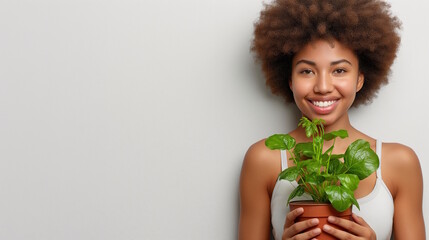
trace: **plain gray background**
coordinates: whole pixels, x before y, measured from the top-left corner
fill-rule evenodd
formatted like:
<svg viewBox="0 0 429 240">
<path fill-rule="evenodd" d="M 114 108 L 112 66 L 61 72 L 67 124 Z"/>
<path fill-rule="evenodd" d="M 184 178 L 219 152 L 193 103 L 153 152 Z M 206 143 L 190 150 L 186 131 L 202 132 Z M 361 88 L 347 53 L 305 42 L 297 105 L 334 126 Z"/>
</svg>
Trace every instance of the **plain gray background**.
<svg viewBox="0 0 429 240">
<path fill-rule="evenodd" d="M 225 0 L 140 1 L 134 0 L 38 0 L 0 0 L 0 239 L 149 239 L 236 239 L 238 219 L 238 182 L 243 155 L 251 144 L 273 133 L 287 132 L 295 126 L 299 114 L 292 105 L 286 105 L 280 98 L 271 96 L 264 84 L 262 75 L 249 50 L 253 26 L 262 8 L 261 1 Z M 429 21 L 427 15 L 429 4 L 424 1 L 408 1 L 392 0 L 392 9 L 403 21 L 402 43 L 389 85 L 383 88 L 372 104 L 351 110 L 352 123 L 360 130 L 388 142 L 401 142 L 413 148 L 420 158 L 425 180 L 424 202 L 429 199 L 429 151 L 427 146 L 428 86 Z M 427 232 L 429 220 L 429 205 L 424 204 Z"/>
</svg>

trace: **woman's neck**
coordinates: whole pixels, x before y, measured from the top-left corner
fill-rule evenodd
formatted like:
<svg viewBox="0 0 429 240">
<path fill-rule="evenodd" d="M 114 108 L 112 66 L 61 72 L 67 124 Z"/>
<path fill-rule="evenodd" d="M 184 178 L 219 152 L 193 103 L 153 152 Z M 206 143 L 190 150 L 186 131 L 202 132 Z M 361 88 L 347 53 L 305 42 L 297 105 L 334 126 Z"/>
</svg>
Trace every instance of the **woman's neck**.
<svg viewBox="0 0 429 240">
<path fill-rule="evenodd" d="M 351 125 L 348 114 L 346 114 L 333 123 L 327 124 L 324 125 L 325 131 L 326 132 L 330 132 L 342 129 L 349 131 L 347 132 L 358 131 Z"/>
</svg>

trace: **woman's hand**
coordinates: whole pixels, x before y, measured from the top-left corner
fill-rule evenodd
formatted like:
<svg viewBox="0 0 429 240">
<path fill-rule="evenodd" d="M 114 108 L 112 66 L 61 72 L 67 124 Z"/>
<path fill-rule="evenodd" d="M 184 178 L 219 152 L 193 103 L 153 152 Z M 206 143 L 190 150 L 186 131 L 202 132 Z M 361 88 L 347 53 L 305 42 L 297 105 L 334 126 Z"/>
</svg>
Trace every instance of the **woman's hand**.
<svg viewBox="0 0 429 240">
<path fill-rule="evenodd" d="M 335 228 L 328 225 L 324 225 L 323 231 L 339 239 L 357 239 L 376 240 L 376 235 L 372 228 L 364 221 L 364 219 L 352 213 L 352 217 L 355 222 L 344 219 L 331 216 L 328 218 L 328 222 L 335 225 L 340 226 L 347 231 L 340 230 Z"/>
<path fill-rule="evenodd" d="M 295 223 L 295 219 L 299 216 L 304 212 L 303 208 L 298 208 L 286 214 L 286 221 L 284 226 L 284 230 L 282 240 L 290 239 L 295 240 L 301 240 L 312 239 L 317 236 L 321 233 L 321 229 L 317 228 L 303 232 L 303 231 L 311 228 L 318 225 L 319 221 L 317 218 L 299 222 Z"/>
</svg>

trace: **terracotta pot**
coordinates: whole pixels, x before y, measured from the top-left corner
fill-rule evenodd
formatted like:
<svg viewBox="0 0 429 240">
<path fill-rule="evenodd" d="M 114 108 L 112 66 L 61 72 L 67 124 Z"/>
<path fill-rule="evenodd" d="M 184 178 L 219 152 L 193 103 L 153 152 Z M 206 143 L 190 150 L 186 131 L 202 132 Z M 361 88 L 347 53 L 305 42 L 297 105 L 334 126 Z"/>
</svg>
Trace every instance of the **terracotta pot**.
<svg viewBox="0 0 429 240">
<path fill-rule="evenodd" d="M 333 208 L 331 204 L 323 203 L 318 203 L 311 201 L 294 201 L 289 203 L 291 211 L 297 208 L 301 207 L 304 209 L 304 213 L 299 217 L 294 221 L 296 222 L 302 221 L 314 218 L 318 218 L 319 222 L 318 226 L 313 227 L 315 228 L 319 228 L 323 231 L 319 236 L 315 237 L 319 240 L 335 240 L 336 238 L 326 233 L 322 230 L 323 226 L 329 222 L 327 220 L 328 216 L 334 216 L 339 217 L 345 219 L 352 220 L 351 213 L 352 215 L 352 207 L 351 207 L 343 212 L 339 212 Z M 338 229 L 342 229 L 340 227 L 329 224 L 329 225 L 334 227 Z"/>
</svg>

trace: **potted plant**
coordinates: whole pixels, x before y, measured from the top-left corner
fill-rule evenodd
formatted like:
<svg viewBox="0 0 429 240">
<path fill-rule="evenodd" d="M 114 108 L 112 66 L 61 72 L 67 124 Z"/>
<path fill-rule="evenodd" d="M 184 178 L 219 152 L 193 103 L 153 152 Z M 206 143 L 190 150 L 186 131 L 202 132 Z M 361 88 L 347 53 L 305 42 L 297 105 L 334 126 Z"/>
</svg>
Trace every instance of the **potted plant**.
<svg viewBox="0 0 429 240">
<path fill-rule="evenodd" d="M 302 126 L 305 130 L 306 136 L 312 139 L 312 142 L 297 143 L 293 137 L 288 134 L 275 134 L 266 139 L 265 144 L 270 149 L 276 149 L 285 150 L 289 153 L 290 159 L 294 161 L 294 166 L 288 167 L 278 175 L 280 180 L 296 181 L 298 185 L 290 195 L 286 204 L 291 204 L 291 210 L 298 207 L 305 207 L 306 203 L 302 206 L 290 202 L 293 198 L 307 194 L 317 203 L 323 203 L 324 207 L 328 209 L 327 215 L 335 215 L 346 218 L 351 218 L 351 206 L 354 205 L 359 209 L 359 205 L 354 196 L 354 192 L 357 188 L 360 180 L 364 179 L 376 171 L 379 166 L 379 160 L 377 154 L 370 148 L 370 144 L 366 140 L 359 139 L 350 144 L 344 154 L 333 154 L 336 138 L 345 138 L 349 136 L 346 130 L 341 130 L 325 133 L 322 119 L 315 119 L 311 121 L 305 117 L 301 117 L 298 126 Z M 319 217 L 320 226 L 327 222 L 318 214 L 314 216 L 302 216 L 298 221 L 313 217 Z M 333 141 L 332 146 L 323 152 L 324 141 Z M 304 208 L 304 215 L 310 211 Z"/>
</svg>

